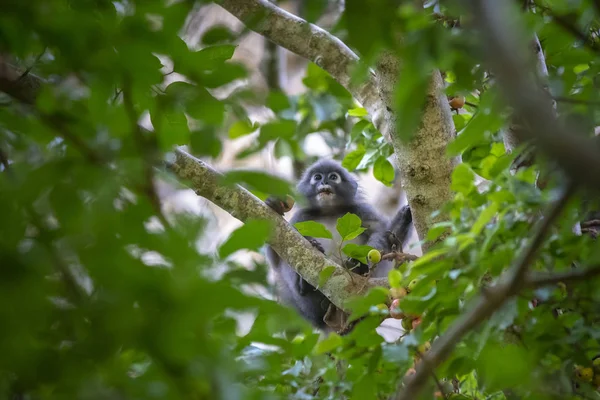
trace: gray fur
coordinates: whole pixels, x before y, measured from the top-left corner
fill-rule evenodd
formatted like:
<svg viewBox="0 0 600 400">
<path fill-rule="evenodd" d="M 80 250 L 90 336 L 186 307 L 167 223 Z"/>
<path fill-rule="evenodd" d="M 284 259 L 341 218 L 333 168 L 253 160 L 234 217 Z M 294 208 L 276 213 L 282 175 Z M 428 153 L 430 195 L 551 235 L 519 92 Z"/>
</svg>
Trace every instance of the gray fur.
<svg viewBox="0 0 600 400">
<path fill-rule="evenodd" d="M 366 244 L 387 254 L 394 247 L 401 249 L 402 243 L 406 240 L 412 219 L 408 206 L 402 207 L 391 221 L 387 221 L 370 205 L 358 196 L 358 184 L 355 178 L 338 163 L 332 160 L 322 160 L 315 163 L 306 170 L 297 186 L 299 192 L 308 200 L 308 206 L 297 211 L 291 220 L 291 224 L 310 220 L 324 224 L 333 235 L 333 240 L 306 237 L 315 247 L 331 258 L 347 268 L 353 265 L 359 265 L 352 271 L 364 275 L 369 271 L 369 267 L 355 260 L 348 260 L 339 252 L 340 237 L 335 227 L 337 219 L 348 213 L 357 214 L 366 230 L 352 242 L 362 245 Z M 290 266 L 282 260 L 272 248 L 267 247 L 267 260 L 275 272 L 281 298 L 286 303 L 294 306 L 302 316 L 319 329 L 326 330 L 327 327 L 323 320 L 330 303 L 324 295 L 307 282 Z M 392 262 L 380 262 L 372 276 L 385 276 L 392 266 Z M 277 199 L 269 198 L 266 203 L 279 213 L 283 214 Z"/>
</svg>

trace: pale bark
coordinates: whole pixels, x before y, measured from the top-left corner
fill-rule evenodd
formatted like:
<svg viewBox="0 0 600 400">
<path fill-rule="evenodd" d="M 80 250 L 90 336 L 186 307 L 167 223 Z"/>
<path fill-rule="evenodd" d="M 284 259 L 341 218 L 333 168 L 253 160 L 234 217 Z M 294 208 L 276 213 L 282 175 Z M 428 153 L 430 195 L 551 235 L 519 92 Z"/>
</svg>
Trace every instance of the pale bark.
<svg viewBox="0 0 600 400">
<path fill-rule="evenodd" d="M 267 241 L 280 256 L 285 261 L 298 271 L 304 278 L 315 287 L 319 287 L 319 274 L 326 266 L 333 266 L 337 268 L 329 279 L 319 288 L 336 307 L 349 312 L 345 304 L 350 297 L 359 295 L 376 286 L 390 287 L 386 279 L 369 279 L 346 270 L 320 253 L 291 226 L 259 199 L 246 190 L 237 185 L 233 186 L 222 186 L 219 182 L 220 174 L 203 162 L 177 148 L 175 161 L 168 164 L 170 168 L 180 179 L 188 181 L 197 194 L 212 202 L 242 222 L 252 219 L 266 219 L 272 222 L 274 227 L 272 237 Z M 22 75 L 17 69 L 0 58 L 0 90 L 25 104 L 33 105 L 45 82 L 41 78 L 30 74 Z"/>
<path fill-rule="evenodd" d="M 430 226 L 442 219 L 442 214 L 433 219 L 430 215 L 453 197 L 450 188 L 452 171 L 459 160 L 456 158 L 449 158 L 445 151 L 448 143 L 456 137 L 450 107 L 444 92 L 444 82 L 438 69 L 432 72 L 421 123 L 413 138 L 409 141 L 402 141 L 396 129 L 395 113 L 391 111 L 394 100 L 393 88 L 401 78 L 401 62 L 392 54 L 384 54 L 379 61 L 377 69 L 378 83 L 383 100 L 389 107 L 385 112 L 381 132 L 393 146 L 404 189 L 413 214 L 414 225 L 420 238 L 425 238 Z M 432 243 L 424 243 L 423 248 L 424 254 Z"/>
<path fill-rule="evenodd" d="M 394 148 L 403 183 L 413 215 L 413 220 L 420 238 L 424 238 L 434 221 L 430 215 L 451 198 L 450 179 L 456 160 L 449 159 L 445 152 L 447 144 L 454 138 L 455 132 L 449 105 L 443 93 L 443 82 L 439 71 L 434 71 L 421 124 L 411 143 L 402 143 L 396 130 L 393 93 L 398 81 L 399 59 L 383 56 L 375 74 L 368 76 L 365 83 L 355 85 L 351 80 L 351 70 L 360 64 L 359 57 L 337 38 L 322 29 L 278 8 L 266 0 L 222 0 L 217 2 L 239 19 L 248 24 L 250 28 L 283 47 L 314 62 L 328 72 L 360 102 L 370 114 L 374 125 Z"/>
<path fill-rule="evenodd" d="M 312 246 L 302 235 L 262 201 L 246 190 L 238 185 L 230 186 L 223 186 L 220 182 L 221 175 L 205 163 L 182 150 L 177 148 L 175 161 L 169 164 L 169 168 L 183 181 L 187 181 L 196 194 L 205 198 L 223 209 L 236 218 L 243 222 L 253 219 L 265 219 L 271 222 L 273 226 L 272 234 L 268 242 L 281 258 L 291 265 L 305 280 L 317 288 L 339 308 L 345 311 L 349 311 L 345 306 L 346 300 L 353 296 L 359 295 L 370 288 L 378 285 L 388 286 L 386 279 L 368 279 L 348 271 L 326 257 Z M 319 277 L 322 270 L 329 266 L 337 267 L 329 279 L 319 288 Z"/>
<path fill-rule="evenodd" d="M 284 48 L 308 59 L 326 71 L 352 94 L 357 101 L 372 115 L 381 108 L 381 102 L 377 92 L 375 77 L 369 73 L 365 82 L 356 83 L 351 80 L 352 69 L 358 66 L 360 61 L 357 55 L 336 37 L 321 28 L 302 19 L 278 7 L 266 0 L 220 0 L 215 2 L 220 5 L 243 22 L 251 29 Z"/>
</svg>

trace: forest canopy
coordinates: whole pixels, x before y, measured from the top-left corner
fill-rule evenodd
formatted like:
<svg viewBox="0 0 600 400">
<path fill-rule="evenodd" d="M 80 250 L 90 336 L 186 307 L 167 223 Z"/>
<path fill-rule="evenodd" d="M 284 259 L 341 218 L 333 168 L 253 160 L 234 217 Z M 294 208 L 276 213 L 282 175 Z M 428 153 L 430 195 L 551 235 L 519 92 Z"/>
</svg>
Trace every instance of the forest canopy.
<svg viewBox="0 0 600 400">
<path fill-rule="evenodd" d="M 600 399 L 600 250 L 596 240 L 600 226 L 600 0 L 430 0 L 426 1 L 328 0 L 222 0 L 213 2 L 181 0 L 3 0 L 0 12 L 0 372 L 0 399 L 83 399 Z M 304 237 L 329 237 L 319 224 L 292 225 L 265 204 L 267 198 L 293 199 L 296 209 L 306 203 L 294 186 L 304 170 L 323 155 L 313 152 L 317 146 L 356 176 L 373 179 L 379 190 L 391 190 L 395 206 L 404 201 L 411 209 L 415 237 L 411 246 L 381 256 L 395 265 L 384 277 L 357 275 L 315 250 Z M 264 254 L 268 245 L 304 279 L 330 299 L 338 324 L 332 333 L 319 332 L 278 298 Z M 362 220 L 350 213 L 337 221 L 337 233 L 348 241 L 366 230 Z M 373 267 L 372 247 L 346 244 L 339 252 Z M 171 207 L 172 193 L 192 193 L 199 212 Z M 377 330 L 385 319 L 396 324 L 398 336 L 389 341 Z M 271 168 L 255 168 L 260 157 L 272 159 Z M 225 226 L 222 213 L 238 225 Z"/>
</svg>

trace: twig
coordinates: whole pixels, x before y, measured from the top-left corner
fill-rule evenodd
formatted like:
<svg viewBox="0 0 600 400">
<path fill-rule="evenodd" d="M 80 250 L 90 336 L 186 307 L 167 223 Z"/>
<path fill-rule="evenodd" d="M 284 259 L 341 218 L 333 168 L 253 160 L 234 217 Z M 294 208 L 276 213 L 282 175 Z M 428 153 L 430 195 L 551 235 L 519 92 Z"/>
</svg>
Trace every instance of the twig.
<svg viewBox="0 0 600 400">
<path fill-rule="evenodd" d="M 511 297 L 515 295 L 526 285 L 523 278 L 543 241 L 549 229 L 560 213 L 573 193 L 573 185 L 569 184 L 558 199 L 545 214 L 545 218 L 539 223 L 535 231 L 533 239 L 515 262 L 509 271 L 503 274 L 498 284 L 488 288 L 474 300 L 474 305 L 471 310 L 458 318 L 443 335 L 434 342 L 430 351 L 423 355 L 414 375 L 407 383 L 403 389 L 399 388 L 395 400 L 409 400 L 418 397 L 418 393 L 422 390 L 431 372 L 447 358 L 463 336 L 475 328 L 495 312 Z"/>
<path fill-rule="evenodd" d="M 267 220 L 273 224 L 272 234 L 267 241 L 279 256 L 296 270 L 307 282 L 316 287 L 337 307 L 345 312 L 350 312 L 346 304 L 346 300 L 358 294 L 365 280 L 368 281 L 367 289 L 374 286 L 389 286 L 387 279 L 381 278 L 369 279 L 346 270 L 314 248 L 301 234 L 279 215 L 258 198 L 239 185 L 223 186 L 221 182 L 222 175 L 200 160 L 178 148 L 175 152 L 175 161 L 167 163 L 167 168 L 173 172 L 199 195 L 214 203 L 242 222 L 252 219 L 260 219 Z M 325 283 L 319 285 L 320 271 L 329 266 L 335 266 L 336 270 Z"/>
<path fill-rule="evenodd" d="M 552 20 L 566 31 L 579 40 L 589 49 L 594 52 L 600 52 L 600 47 L 589 37 L 566 18 L 563 16 L 557 14 L 550 8 L 535 2 L 535 7 L 540 9 L 552 18 Z"/>
<path fill-rule="evenodd" d="M 592 140 L 587 138 L 580 129 L 574 126 L 567 126 L 556 118 L 551 99 L 547 94 L 535 81 L 530 78 L 533 71 L 530 54 L 529 42 L 522 39 L 528 35 L 523 27 L 514 16 L 509 2 L 486 0 L 462 0 L 473 14 L 471 20 L 477 27 L 482 44 L 481 49 L 485 53 L 499 84 L 499 88 L 507 98 L 515 113 L 523 123 L 524 129 L 520 129 L 517 133 L 520 139 L 533 139 L 538 147 L 557 162 L 557 163 L 573 181 L 595 188 L 600 188 L 600 159 L 597 154 L 597 147 Z"/>
<path fill-rule="evenodd" d="M 73 276 L 67 265 L 58 253 L 51 239 L 51 234 L 42 221 L 42 217 L 34 210 L 32 206 L 27 206 L 27 212 L 31 219 L 31 221 L 38 231 L 38 239 L 47 250 L 56 269 L 61 276 L 64 283 L 73 300 L 79 303 L 86 298 L 81 288 Z"/>
<path fill-rule="evenodd" d="M 561 282 L 572 282 L 586 280 L 600 275 L 600 264 L 585 268 L 578 268 L 568 272 L 548 273 L 537 272 L 530 274 L 526 281 L 526 286 L 533 288 L 552 285 Z"/>
<path fill-rule="evenodd" d="M 565 97 L 560 96 L 556 96 L 555 95 L 554 100 L 558 102 L 574 104 L 591 105 L 600 105 L 600 101 L 586 100 L 576 99 Z"/>
<path fill-rule="evenodd" d="M 131 96 L 131 81 L 126 78 L 122 90 L 123 96 L 123 104 L 129 119 L 132 126 L 132 133 L 140 154 L 143 164 L 144 183 L 141 188 L 141 192 L 147 197 L 158 218 L 165 229 L 170 228 L 170 224 L 163 212 L 160 199 L 157 193 L 154 181 L 154 170 L 152 166 L 156 164 L 155 155 L 157 152 L 156 140 L 147 140 L 142 133 L 142 128 L 137 124 L 138 117 Z M 148 132 L 155 139 L 156 132 Z"/>
<path fill-rule="evenodd" d="M 0 147 L 0 162 L 3 166 L 5 171 L 9 173 L 10 171 L 10 165 L 8 157 L 4 150 Z"/>
</svg>

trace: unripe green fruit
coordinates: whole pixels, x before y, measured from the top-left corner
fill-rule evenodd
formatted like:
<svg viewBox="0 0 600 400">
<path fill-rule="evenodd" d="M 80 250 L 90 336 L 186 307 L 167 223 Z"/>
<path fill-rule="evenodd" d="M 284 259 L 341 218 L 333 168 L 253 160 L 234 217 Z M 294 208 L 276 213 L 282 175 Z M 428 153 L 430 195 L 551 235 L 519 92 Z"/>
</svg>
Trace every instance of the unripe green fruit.
<svg viewBox="0 0 600 400">
<path fill-rule="evenodd" d="M 381 304 L 377 304 L 376 307 L 379 311 L 388 311 L 388 306 L 386 304 L 380 303 Z"/>
<path fill-rule="evenodd" d="M 593 368 L 577 366 L 575 368 L 575 374 L 577 379 L 584 382 L 591 382 L 594 376 Z"/>
<path fill-rule="evenodd" d="M 380 262 L 381 260 L 381 254 L 378 250 L 374 249 L 373 249 L 369 251 L 367 257 L 368 261 L 374 264 L 376 264 Z"/>
<path fill-rule="evenodd" d="M 409 317 L 404 317 L 402 320 L 402 327 L 406 332 L 410 332 L 411 331 L 413 327 L 412 323 L 412 319 Z"/>
<path fill-rule="evenodd" d="M 395 299 L 401 299 L 405 297 L 408 293 L 406 289 L 401 287 L 399 288 L 391 288 L 390 291 L 391 296 Z"/>
<path fill-rule="evenodd" d="M 424 353 L 430 350 L 431 346 L 431 343 L 428 341 L 418 347 L 418 351 L 423 354 Z"/>
<path fill-rule="evenodd" d="M 595 358 L 592 363 L 593 367 L 593 368 L 595 372 L 600 374 L 600 355 L 599 357 Z"/>
<path fill-rule="evenodd" d="M 415 286 L 417 285 L 418 281 L 417 279 L 413 279 L 408 285 L 407 287 L 408 291 L 410 291 L 414 290 Z"/>
</svg>

